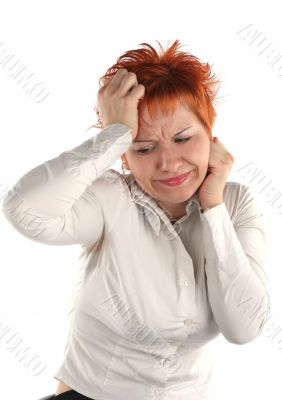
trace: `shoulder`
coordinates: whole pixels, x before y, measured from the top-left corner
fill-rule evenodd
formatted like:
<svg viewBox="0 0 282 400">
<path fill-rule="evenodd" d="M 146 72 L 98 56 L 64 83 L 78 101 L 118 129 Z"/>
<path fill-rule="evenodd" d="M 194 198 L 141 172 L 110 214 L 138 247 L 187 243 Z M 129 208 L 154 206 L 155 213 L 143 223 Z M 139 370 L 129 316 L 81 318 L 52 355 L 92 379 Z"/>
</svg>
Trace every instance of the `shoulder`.
<svg viewBox="0 0 282 400">
<path fill-rule="evenodd" d="M 258 217 L 263 216 L 257 201 L 256 196 L 252 188 L 245 184 L 239 182 L 231 181 L 226 183 L 223 194 L 224 198 L 224 202 L 229 213 L 231 219 L 233 223 L 235 223 L 242 218 L 250 216 L 254 217 Z"/>
<path fill-rule="evenodd" d="M 228 202 L 238 203 L 246 194 L 247 193 L 251 193 L 252 189 L 248 186 L 239 182 L 233 181 L 229 181 L 228 183 L 227 181 L 224 190 L 224 199 Z"/>
<path fill-rule="evenodd" d="M 124 208 L 128 207 L 128 203 L 131 201 L 129 188 L 125 180 L 124 175 L 113 169 L 106 169 L 100 176 L 94 180 L 87 190 L 98 199 L 101 206 L 105 213 L 110 215 L 114 212 L 121 212 Z"/>
<path fill-rule="evenodd" d="M 110 169 L 105 170 L 99 177 L 94 180 L 90 186 L 94 191 L 99 189 L 103 192 L 109 193 L 115 191 L 117 191 L 117 195 L 118 194 L 122 192 L 128 192 L 128 187 L 123 174 L 114 169 L 110 168 Z"/>
</svg>

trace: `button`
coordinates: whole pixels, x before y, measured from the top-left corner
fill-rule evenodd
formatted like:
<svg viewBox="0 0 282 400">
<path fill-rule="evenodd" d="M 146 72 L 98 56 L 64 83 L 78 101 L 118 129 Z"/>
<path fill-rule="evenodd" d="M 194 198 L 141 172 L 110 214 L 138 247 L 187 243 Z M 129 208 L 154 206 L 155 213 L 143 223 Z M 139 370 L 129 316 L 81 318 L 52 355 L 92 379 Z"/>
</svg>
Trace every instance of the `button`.
<svg viewBox="0 0 282 400">
<path fill-rule="evenodd" d="M 191 285 L 189 281 L 185 280 L 184 283 L 185 286 L 190 286 Z"/>
<path fill-rule="evenodd" d="M 186 319 L 184 322 L 186 325 L 191 326 L 193 322 L 191 319 Z"/>
<path fill-rule="evenodd" d="M 159 395 L 164 392 L 160 389 L 155 389 L 154 392 L 155 395 Z"/>
<path fill-rule="evenodd" d="M 166 361 L 166 359 L 161 359 L 160 362 L 161 365 L 165 365 Z"/>
</svg>

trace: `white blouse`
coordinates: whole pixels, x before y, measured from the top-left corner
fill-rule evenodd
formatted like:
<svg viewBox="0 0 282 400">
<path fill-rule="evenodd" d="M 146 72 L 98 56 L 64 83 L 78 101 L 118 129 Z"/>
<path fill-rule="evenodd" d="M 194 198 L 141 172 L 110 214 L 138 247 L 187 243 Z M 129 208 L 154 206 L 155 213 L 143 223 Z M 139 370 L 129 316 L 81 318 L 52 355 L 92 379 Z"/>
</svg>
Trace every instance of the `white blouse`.
<svg viewBox="0 0 282 400">
<path fill-rule="evenodd" d="M 75 291 L 69 313 L 70 323 L 69 332 L 62 362 L 54 376 L 82 394 L 96 400 L 149 400 L 153 399 L 174 400 L 196 400 L 209 399 L 212 373 L 211 341 L 221 333 L 230 343 L 243 344 L 256 339 L 261 333 L 270 310 L 270 297 L 268 291 L 268 280 L 264 270 L 265 242 L 262 215 L 248 186 L 235 182 L 227 182 L 224 191 L 224 202 L 202 213 L 196 192 L 189 200 L 186 208 L 187 214 L 173 223 L 150 195 L 145 193 L 130 174 L 126 177 L 111 167 L 132 144 L 131 130 L 126 126 L 118 123 L 109 125 L 75 148 L 41 164 L 22 176 L 4 198 L 2 211 L 15 229 L 32 240 L 51 245 L 65 245 L 80 244 L 82 248 Z"/>
</svg>

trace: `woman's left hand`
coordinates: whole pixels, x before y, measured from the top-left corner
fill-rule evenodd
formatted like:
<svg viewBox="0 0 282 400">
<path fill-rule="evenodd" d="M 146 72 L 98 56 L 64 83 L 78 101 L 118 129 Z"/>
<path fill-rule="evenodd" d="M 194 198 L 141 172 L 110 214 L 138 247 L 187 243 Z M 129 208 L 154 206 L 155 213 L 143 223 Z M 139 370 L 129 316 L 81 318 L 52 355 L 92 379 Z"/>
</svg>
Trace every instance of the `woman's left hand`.
<svg viewBox="0 0 282 400">
<path fill-rule="evenodd" d="M 223 192 L 227 179 L 232 167 L 234 162 L 234 158 L 232 154 L 227 150 L 217 137 L 213 137 L 210 143 L 210 150 L 207 174 L 205 178 L 197 191 L 202 209 L 211 208 L 219 204 L 223 203 Z"/>
</svg>

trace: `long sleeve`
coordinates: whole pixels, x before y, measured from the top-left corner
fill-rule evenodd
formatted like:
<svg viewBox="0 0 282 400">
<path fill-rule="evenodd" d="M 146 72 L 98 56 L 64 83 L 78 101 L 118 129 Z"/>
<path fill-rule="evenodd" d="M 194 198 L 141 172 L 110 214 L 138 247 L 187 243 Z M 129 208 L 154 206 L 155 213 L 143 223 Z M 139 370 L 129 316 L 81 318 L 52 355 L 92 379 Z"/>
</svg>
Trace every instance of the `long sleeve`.
<svg viewBox="0 0 282 400">
<path fill-rule="evenodd" d="M 95 243 L 102 235 L 104 224 L 103 212 L 95 193 L 95 186 L 93 182 L 119 158 L 128 148 L 132 142 L 132 133 L 128 127 L 119 123 L 106 126 L 94 136 L 71 150 L 65 151 L 55 158 L 48 160 L 32 169 L 20 178 L 4 197 L 2 205 L 2 211 L 7 219 L 18 232 L 35 241 L 52 245 L 68 245 L 75 244 L 90 245 Z"/>
<path fill-rule="evenodd" d="M 240 184 L 237 196 L 238 200 L 235 208 L 233 224 L 224 202 L 204 212 L 200 216 L 203 228 L 204 248 L 206 262 L 205 267 L 207 279 L 208 296 L 214 317 L 221 332 L 228 341 L 235 344 L 243 344 L 251 341 L 260 335 L 271 308 L 271 302 L 268 290 L 268 279 L 264 271 L 265 257 L 265 237 L 262 217 L 251 191 L 247 186 Z"/>
</svg>

